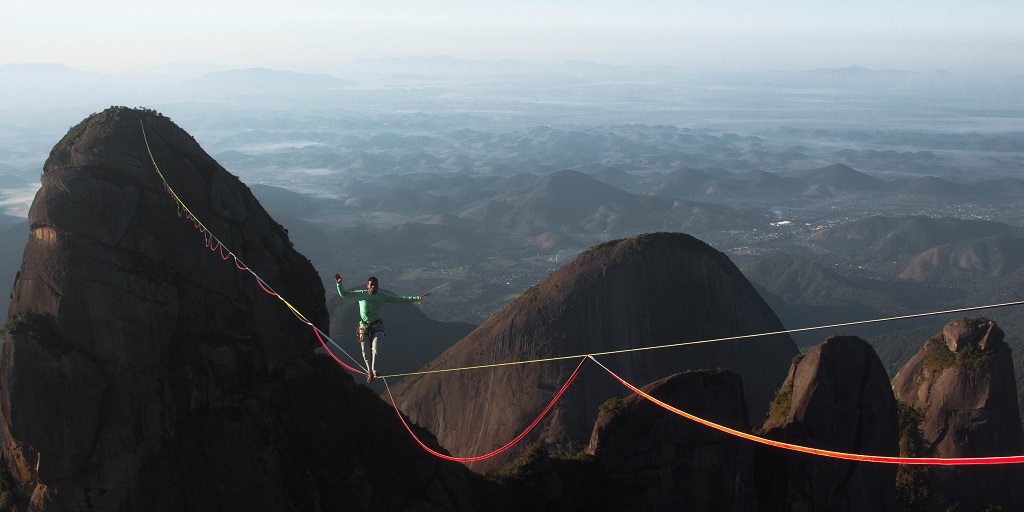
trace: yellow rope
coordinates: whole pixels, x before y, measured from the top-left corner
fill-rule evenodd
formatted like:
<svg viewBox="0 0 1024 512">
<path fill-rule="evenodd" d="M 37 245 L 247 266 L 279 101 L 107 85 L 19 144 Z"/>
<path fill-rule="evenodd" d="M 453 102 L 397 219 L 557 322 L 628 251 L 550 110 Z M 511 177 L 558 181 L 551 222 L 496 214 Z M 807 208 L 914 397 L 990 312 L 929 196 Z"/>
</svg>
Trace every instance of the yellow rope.
<svg viewBox="0 0 1024 512">
<path fill-rule="evenodd" d="M 332 339 L 310 321 L 296 308 L 275 290 L 250 268 L 239 260 L 238 256 L 229 249 L 227 249 L 229 256 L 235 259 L 236 265 L 240 264 L 243 269 L 251 274 L 266 291 L 278 299 L 301 321 L 314 329 L 325 337 L 337 348 L 348 357 L 365 372 L 370 372 L 365 368 L 353 357 Z M 150 146 L 143 121 L 140 118 L 140 125 L 146 149 L 152 164 L 166 189 L 171 195 L 179 207 L 187 213 L 190 219 L 195 222 L 196 226 L 202 228 L 202 232 L 224 246 L 222 241 L 214 235 L 188 207 L 172 188 L 156 162 Z"/>
<path fill-rule="evenodd" d="M 194 215 L 171 187 L 159 167 L 151 150 L 142 120 L 140 120 L 140 126 L 142 126 L 142 133 L 147 152 L 156 171 L 169 192 L 175 200 L 185 211 L 206 233 L 210 233 L 210 230 L 201 222 L 199 218 Z"/>
<path fill-rule="evenodd" d="M 451 368 L 385 375 L 389 378 L 452 372 L 517 365 L 530 364 L 580 358 L 590 356 L 602 356 L 650 350 L 654 350 L 745 339 L 826 329 L 924 317 L 965 312 L 970 311 L 1024 305 L 1024 301 L 1011 302 L 931 312 L 913 314 L 876 319 L 839 323 L 827 325 L 783 330 L 702 340 L 624 349 L 601 352 L 517 361 Z"/>
</svg>

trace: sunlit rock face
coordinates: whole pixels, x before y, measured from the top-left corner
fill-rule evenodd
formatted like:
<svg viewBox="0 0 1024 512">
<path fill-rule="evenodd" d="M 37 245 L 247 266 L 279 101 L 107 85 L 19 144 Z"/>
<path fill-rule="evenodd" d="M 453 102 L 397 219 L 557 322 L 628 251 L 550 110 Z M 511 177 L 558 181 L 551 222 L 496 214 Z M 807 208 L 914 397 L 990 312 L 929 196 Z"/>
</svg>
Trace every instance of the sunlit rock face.
<svg viewBox="0 0 1024 512">
<path fill-rule="evenodd" d="M 589 250 L 536 285 L 425 368 L 446 368 L 584 354 L 782 330 L 781 323 L 745 278 L 726 256 L 687 234 L 656 233 L 605 243 Z M 400 408 L 420 425 L 435 433 L 442 445 L 458 456 L 488 453 L 521 433 L 547 404 L 580 361 L 574 360 L 409 377 L 393 388 Z M 696 345 L 671 349 L 604 356 L 600 359 L 625 378 L 639 384 L 652 382 L 687 369 L 724 368 L 741 375 L 751 417 L 762 418 L 775 391 L 781 385 L 791 358 L 799 351 L 788 335 Z M 534 440 L 553 445 L 587 444 L 599 406 L 611 397 L 625 396 L 629 392 L 592 364 L 586 363 L 579 382 L 570 387 L 549 416 L 521 446 Z M 492 470 L 518 453 L 518 446 L 499 457 L 471 465 L 474 470 Z"/>
<path fill-rule="evenodd" d="M 918 415 L 917 430 L 909 434 L 914 435 L 915 456 L 950 458 L 1024 455 L 1024 438 L 1018 405 L 1016 381 L 1010 347 L 1004 341 L 1004 332 L 992 320 L 985 318 L 964 318 L 948 322 L 940 332 L 928 339 L 921 350 L 902 368 L 893 381 L 893 389 L 898 400 L 913 410 Z M 932 495 L 941 497 L 944 502 L 969 507 L 1002 506 L 1004 510 L 1024 510 L 1024 495 L 1019 491 L 1024 483 L 1024 471 L 1016 465 L 994 467 L 930 468 L 923 480 Z"/>
</svg>

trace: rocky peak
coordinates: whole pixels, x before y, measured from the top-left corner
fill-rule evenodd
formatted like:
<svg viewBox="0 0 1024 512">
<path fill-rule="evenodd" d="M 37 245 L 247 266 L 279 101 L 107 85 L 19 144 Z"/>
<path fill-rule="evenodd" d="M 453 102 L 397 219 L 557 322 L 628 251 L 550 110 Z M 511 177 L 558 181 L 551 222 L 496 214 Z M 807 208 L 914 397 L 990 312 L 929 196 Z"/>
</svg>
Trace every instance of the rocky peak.
<svg viewBox="0 0 1024 512">
<path fill-rule="evenodd" d="M 948 322 L 941 331 L 925 342 L 924 346 L 897 374 L 892 385 L 896 398 L 908 406 L 923 413 L 921 429 L 929 447 L 924 455 L 940 457 L 990 456 L 1015 454 L 1024 449 L 1024 438 L 1017 403 L 1017 393 L 1011 351 L 1003 340 L 1003 331 L 988 318 L 965 318 Z"/>
<path fill-rule="evenodd" d="M 898 454 L 897 411 L 884 366 L 870 345 L 855 336 L 832 336 L 806 354 L 795 358 L 785 382 L 776 397 L 763 427 L 764 437 L 807 446 L 851 453 L 894 456 Z M 896 510 L 895 478 L 896 468 L 891 466 L 814 457 L 770 448 L 760 448 L 758 460 L 760 485 L 759 510 L 769 511 L 802 510 L 867 511 Z"/>
<path fill-rule="evenodd" d="M 726 255 L 685 234 L 657 233 L 609 242 L 588 250 L 526 292 L 425 368 L 433 369 L 591 353 L 780 330 L 781 323 Z M 491 451 L 525 430 L 574 369 L 575 360 L 408 377 L 394 388 L 401 409 L 420 425 L 437 434 L 442 445 L 459 455 L 475 455 Z M 789 336 L 775 336 L 753 341 L 738 341 L 608 356 L 604 361 L 623 377 L 634 382 L 651 382 L 687 369 L 726 368 L 741 375 L 752 416 L 761 417 L 784 376 L 787 363 L 798 351 Z M 588 366 L 532 439 L 551 445 L 588 441 L 599 406 L 610 397 L 624 395 L 623 387 Z M 510 451 L 509 457 L 471 466 L 476 470 L 494 469 L 517 452 Z"/>
<path fill-rule="evenodd" d="M 415 449 L 384 403 L 320 356 L 312 355 L 312 331 L 238 266 L 246 264 L 317 326 L 327 327 L 324 290 L 313 266 L 292 248 L 285 230 L 264 211 L 245 185 L 210 158 L 188 134 L 156 112 L 113 107 L 76 125 L 52 150 L 29 215 L 31 231 L 13 290 L 0 358 L 0 457 L 11 478 L 15 504 L 35 510 L 371 510 L 416 509 L 428 502 L 450 510 L 472 510 L 471 474 L 459 465 L 439 462 Z M 182 218 L 150 162 L 146 141 L 170 185 L 209 231 L 201 234 L 192 219 Z M 210 231 L 240 259 L 207 246 Z M 367 431 L 379 445 L 365 443 Z"/>
<path fill-rule="evenodd" d="M 901 434 L 910 451 L 904 455 L 948 458 L 1017 455 L 1024 452 L 1024 437 L 1018 408 L 1016 383 L 1010 347 L 1003 340 L 1003 331 L 988 318 L 962 318 L 948 323 L 937 333 L 926 341 L 922 349 L 908 361 L 893 380 L 892 385 L 896 398 L 905 406 L 909 429 Z M 943 507 L 959 507 L 968 510 L 999 506 L 1004 510 L 1024 510 L 1024 499 L 1020 492 L 1024 479 L 1024 470 L 1015 466 L 985 467 L 916 468 L 906 471 L 905 480 L 910 481 L 926 504 L 941 503 Z"/>
<path fill-rule="evenodd" d="M 952 352 L 959 352 L 969 346 L 973 346 L 982 351 L 987 350 L 990 343 L 996 344 L 1003 343 L 1004 333 L 994 322 L 986 318 L 966 319 L 949 322 L 943 327 L 942 336 L 947 348 Z"/>
<path fill-rule="evenodd" d="M 286 363 L 309 345 L 293 341 L 304 326 L 279 321 L 291 315 L 256 289 L 243 285 L 246 277 L 234 271 L 204 246 L 204 236 L 186 219 L 163 187 L 148 154 L 146 140 L 172 188 L 198 219 L 246 264 L 259 269 L 261 276 L 319 325 L 326 320 L 326 307 L 317 297 L 322 288 L 309 261 L 292 249 L 285 230 L 264 211 L 247 187 L 208 156 L 188 134 L 155 112 L 112 107 L 77 124 L 53 149 L 43 168 L 42 185 L 28 214 L 31 234 L 9 307 L 9 317 L 27 312 L 53 317 L 57 331 L 76 348 L 106 360 L 141 371 L 151 366 L 176 330 L 216 324 L 219 310 L 238 311 L 240 303 L 265 310 L 272 322 L 253 322 L 232 333 L 237 337 L 252 337 L 260 351 L 256 364 L 267 369 Z M 157 342 L 159 351 L 140 350 L 139 338 Z M 152 320 L 131 325 L 122 319 L 142 317 L 154 313 Z M 103 326 L 98 329 L 81 329 L 88 324 Z"/>
</svg>

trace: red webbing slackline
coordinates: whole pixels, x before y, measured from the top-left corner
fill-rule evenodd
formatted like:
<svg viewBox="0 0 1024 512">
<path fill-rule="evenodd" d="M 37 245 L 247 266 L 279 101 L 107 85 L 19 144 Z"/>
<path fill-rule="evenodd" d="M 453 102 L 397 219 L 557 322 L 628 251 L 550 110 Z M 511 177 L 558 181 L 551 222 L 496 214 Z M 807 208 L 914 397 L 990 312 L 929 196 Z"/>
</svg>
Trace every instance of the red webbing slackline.
<svg viewBox="0 0 1024 512">
<path fill-rule="evenodd" d="M 321 345 L 326 351 L 329 356 L 338 364 L 350 372 L 362 375 L 365 375 L 365 373 L 344 363 L 329 349 L 321 336 L 319 329 L 312 327 L 314 333 L 317 339 Z"/>
<path fill-rule="evenodd" d="M 278 299 L 287 307 L 298 320 L 310 326 L 320 343 L 325 349 L 332 359 L 348 371 L 365 376 L 366 372 L 354 368 L 342 362 L 325 343 L 322 336 L 322 332 L 299 311 L 259 276 L 241 261 L 238 256 L 224 246 L 223 242 L 214 235 L 191 211 L 174 191 L 168 182 L 157 164 L 148 142 L 148 138 L 143 124 L 140 119 L 140 126 L 147 152 L 165 190 L 176 204 L 178 216 L 190 221 L 199 232 L 203 235 L 205 247 L 212 252 L 217 252 L 224 261 L 232 257 L 235 267 L 240 271 L 250 272 L 260 289 L 269 295 Z M 328 336 L 327 339 L 347 356 L 354 361 L 356 360 Z"/>
<path fill-rule="evenodd" d="M 387 388 L 390 400 L 396 413 L 406 430 L 420 447 L 434 456 L 451 461 L 465 463 L 475 462 L 487 459 L 497 455 L 507 450 L 523 439 L 528 433 L 534 429 L 547 414 L 568 388 L 578 375 L 580 370 L 587 359 L 583 358 L 565 383 L 539 415 L 522 433 L 505 445 L 487 454 L 473 457 L 453 457 L 436 451 L 425 445 L 414 433 L 397 407 L 389 386 Z M 384 380 L 386 386 L 388 381 Z"/>
<path fill-rule="evenodd" d="M 591 356 L 587 356 L 604 369 L 615 379 L 638 395 L 669 411 L 703 425 L 737 437 L 762 444 L 792 451 L 838 459 L 867 462 L 894 464 L 921 465 L 946 465 L 950 466 L 1024 463 L 1024 455 L 995 457 L 945 458 L 923 457 L 918 458 L 868 455 L 855 454 L 821 449 L 786 443 L 764 438 L 730 428 L 695 416 L 659 400 L 624 380 Z"/>
</svg>

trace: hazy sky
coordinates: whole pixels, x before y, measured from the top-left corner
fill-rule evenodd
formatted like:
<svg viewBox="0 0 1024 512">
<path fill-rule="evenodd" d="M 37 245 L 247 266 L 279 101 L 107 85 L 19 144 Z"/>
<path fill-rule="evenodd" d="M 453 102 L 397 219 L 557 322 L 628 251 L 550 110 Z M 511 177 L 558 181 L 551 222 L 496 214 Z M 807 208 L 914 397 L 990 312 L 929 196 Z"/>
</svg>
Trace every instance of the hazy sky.
<svg viewBox="0 0 1024 512">
<path fill-rule="evenodd" d="M 351 2 L 344 0 L 39 0 L 6 2 L 0 22 L 0 63 L 59 63 L 83 70 L 115 72 L 134 67 L 186 61 L 232 67 L 261 67 L 317 72 L 351 59 L 441 55 L 484 60 L 511 59 L 546 62 L 584 60 L 615 64 L 660 64 L 728 70 L 793 69 L 858 66 L 880 69 L 1006 70 L 1015 74 L 1024 70 L 1024 2 L 1017 0 L 976 1 L 920 0 L 797 1 L 579 0 L 450 1 L 384 0 Z"/>
</svg>

